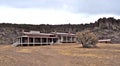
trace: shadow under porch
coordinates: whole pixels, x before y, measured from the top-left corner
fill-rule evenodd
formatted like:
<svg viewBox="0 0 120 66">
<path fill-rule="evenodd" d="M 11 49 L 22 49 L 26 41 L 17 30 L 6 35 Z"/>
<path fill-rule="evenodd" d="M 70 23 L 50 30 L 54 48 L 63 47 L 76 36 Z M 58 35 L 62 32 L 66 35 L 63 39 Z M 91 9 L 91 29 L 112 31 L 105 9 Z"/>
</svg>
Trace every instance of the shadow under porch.
<svg viewBox="0 0 120 66">
<path fill-rule="evenodd" d="M 38 37 L 40 38 L 36 37 L 21 37 L 17 40 L 19 41 L 19 45 L 22 46 L 36 46 L 45 45 L 49 45 L 53 44 L 57 42 L 58 38 L 53 38 L 55 37 L 51 38 L 53 37 Z"/>
</svg>

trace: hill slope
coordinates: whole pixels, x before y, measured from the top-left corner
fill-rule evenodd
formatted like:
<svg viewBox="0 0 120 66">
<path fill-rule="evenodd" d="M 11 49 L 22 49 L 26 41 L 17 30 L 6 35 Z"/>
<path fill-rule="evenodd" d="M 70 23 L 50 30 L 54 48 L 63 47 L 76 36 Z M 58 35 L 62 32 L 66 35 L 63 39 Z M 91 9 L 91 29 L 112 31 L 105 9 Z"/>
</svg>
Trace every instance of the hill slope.
<svg viewBox="0 0 120 66">
<path fill-rule="evenodd" d="M 99 39 L 104 39 L 111 38 L 113 43 L 120 43 L 120 19 L 115 19 L 111 17 L 109 18 L 102 18 L 98 19 L 95 23 L 85 24 L 71 24 L 55 25 L 51 25 L 47 24 L 47 25 L 44 24 L 38 25 L 22 24 L 18 24 L 2 23 L 0 25 L 0 44 L 8 44 L 12 43 L 14 39 L 18 36 L 19 36 L 20 32 L 24 29 L 26 31 L 34 30 L 47 33 L 55 31 L 60 32 L 70 32 L 75 33 L 79 31 L 87 30 L 91 30 L 92 31 L 96 34 Z"/>
</svg>

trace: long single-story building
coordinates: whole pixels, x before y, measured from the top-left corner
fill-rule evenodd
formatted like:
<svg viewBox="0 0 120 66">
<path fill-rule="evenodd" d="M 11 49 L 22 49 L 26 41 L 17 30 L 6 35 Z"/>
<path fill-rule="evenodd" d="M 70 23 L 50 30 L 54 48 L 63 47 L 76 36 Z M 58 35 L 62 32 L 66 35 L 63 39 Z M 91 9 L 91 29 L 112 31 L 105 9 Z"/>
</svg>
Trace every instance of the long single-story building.
<svg viewBox="0 0 120 66">
<path fill-rule="evenodd" d="M 55 32 L 54 34 L 58 39 L 58 41 L 56 42 L 61 43 L 71 43 L 76 42 L 75 34 L 69 33 L 63 33 Z"/>
<path fill-rule="evenodd" d="M 26 46 L 33 45 L 45 45 L 59 43 L 71 43 L 75 42 L 75 34 L 67 33 L 56 33 L 58 32 L 50 33 L 41 33 L 38 31 L 31 31 L 29 32 L 22 32 L 22 35 L 18 37 L 17 37 L 16 41 L 11 45 L 14 46 L 19 46 L 28 45 Z"/>
</svg>

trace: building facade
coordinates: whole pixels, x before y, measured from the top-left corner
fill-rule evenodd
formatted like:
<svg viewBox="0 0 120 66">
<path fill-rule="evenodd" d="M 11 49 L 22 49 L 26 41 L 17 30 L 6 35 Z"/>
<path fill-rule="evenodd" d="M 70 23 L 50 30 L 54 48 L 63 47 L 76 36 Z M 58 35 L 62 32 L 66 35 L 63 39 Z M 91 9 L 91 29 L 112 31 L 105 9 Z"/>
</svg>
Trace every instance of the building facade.
<svg viewBox="0 0 120 66">
<path fill-rule="evenodd" d="M 22 35 L 18 37 L 16 41 L 14 42 L 12 46 L 21 46 L 28 45 L 26 46 L 35 45 L 46 45 L 60 43 L 71 43 L 75 42 L 75 34 L 67 33 L 56 33 L 58 32 L 50 33 L 41 33 L 38 31 L 32 31 L 28 32 L 22 32 Z"/>
<path fill-rule="evenodd" d="M 75 34 L 69 33 L 60 33 L 57 32 L 53 34 L 58 38 L 57 42 L 60 43 L 72 43 L 76 42 L 76 39 Z"/>
</svg>

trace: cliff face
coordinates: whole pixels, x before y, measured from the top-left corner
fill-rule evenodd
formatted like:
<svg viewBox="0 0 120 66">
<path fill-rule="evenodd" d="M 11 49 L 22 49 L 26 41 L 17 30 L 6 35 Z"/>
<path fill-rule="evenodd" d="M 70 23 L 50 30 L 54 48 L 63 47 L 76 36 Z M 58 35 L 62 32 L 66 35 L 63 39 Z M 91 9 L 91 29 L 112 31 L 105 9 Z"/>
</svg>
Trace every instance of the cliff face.
<svg viewBox="0 0 120 66">
<path fill-rule="evenodd" d="M 98 19 L 95 23 L 86 24 L 82 24 L 74 25 L 76 24 L 71 25 L 73 24 L 56 25 L 47 25 L 49 24 L 45 25 L 43 24 L 39 25 L 35 25 L 23 24 L 11 24 L 7 23 L 7 24 L 4 23 L 0 24 L 0 44 L 9 44 L 13 42 L 14 39 L 15 41 L 15 38 L 19 36 L 20 32 L 24 29 L 26 31 L 28 31 L 33 30 L 47 33 L 55 31 L 60 32 L 70 32 L 75 33 L 79 31 L 87 30 L 91 30 L 92 31 L 96 34 L 99 39 L 112 39 L 112 42 L 115 43 L 120 43 L 120 19 L 115 19 L 111 17 L 109 18 L 102 18 Z"/>
</svg>

